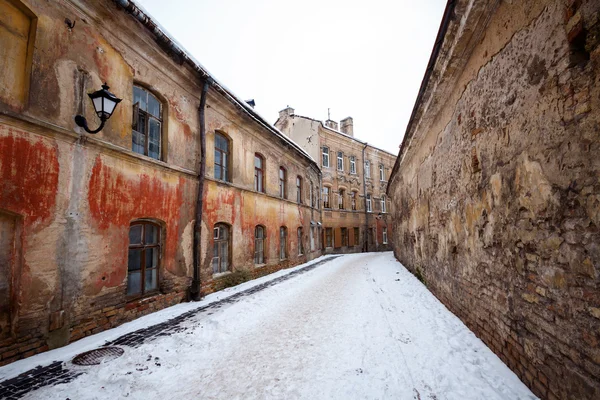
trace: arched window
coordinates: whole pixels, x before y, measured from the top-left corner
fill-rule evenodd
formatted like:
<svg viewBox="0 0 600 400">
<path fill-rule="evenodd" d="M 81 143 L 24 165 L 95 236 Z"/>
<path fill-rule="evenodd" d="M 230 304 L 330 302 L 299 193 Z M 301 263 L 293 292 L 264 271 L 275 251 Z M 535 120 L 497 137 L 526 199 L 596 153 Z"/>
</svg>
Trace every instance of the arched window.
<svg viewBox="0 0 600 400">
<path fill-rule="evenodd" d="M 287 179 L 287 172 L 285 168 L 284 167 L 280 167 L 279 174 L 279 194 L 280 198 L 285 199 L 287 198 L 287 189 L 286 185 Z"/>
<path fill-rule="evenodd" d="M 266 236 L 265 227 L 258 225 L 255 228 L 255 240 L 254 263 L 257 264 L 265 264 L 264 249 L 264 244 Z"/>
<path fill-rule="evenodd" d="M 145 89 L 138 86 L 134 86 L 133 91 L 133 118 L 132 151 L 157 159 L 161 159 L 161 143 L 162 121 L 162 106 L 160 101 L 153 95 Z"/>
<path fill-rule="evenodd" d="M 280 226 L 280 246 L 279 250 L 280 260 L 285 260 L 287 257 L 287 228 L 282 226 L 281 228 Z"/>
<path fill-rule="evenodd" d="M 255 154 L 254 162 L 255 170 L 254 189 L 255 191 L 265 193 L 264 182 L 264 158 L 260 154 L 256 153 Z"/>
<path fill-rule="evenodd" d="M 324 186 L 323 189 L 323 208 L 329 209 L 330 207 L 330 188 L 326 186 Z"/>
<path fill-rule="evenodd" d="M 158 286 L 161 239 L 161 231 L 160 226 L 155 223 L 147 221 L 135 221 L 130 224 L 129 237 L 128 270 L 127 279 L 127 296 L 140 296 L 158 290 Z"/>
<path fill-rule="evenodd" d="M 304 254 L 303 235 L 303 228 L 301 227 L 300 226 L 297 230 L 298 250 L 298 255 L 302 255 Z"/>
<path fill-rule="evenodd" d="M 213 235 L 214 244 L 213 249 L 213 259 L 212 261 L 214 274 L 226 272 L 230 269 L 230 244 L 231 240 L 230 229 L 228 225 L 221 223 L 219 223 L 214 226 Z"/>
<path fill-rule="evenodd" d="M 345 190 L 343 189 L 339 189 L 338 198 L 338 208 L 340 209 L 344 209 L 345 207 L 344 201 L 345 195 Z"/>
<path fill-rule="evenodd" d="M 367 204 L 366 206 L 367 208 L 367 212 L 372 212 L 372 201 L 371 194 L 367 194 L 366 200 Z"/>
<path fill-rule="evenodd" d="M 302 203 L 302 178 L 299 176 L 297 176 L 296 180 L 297 198 L 297 203 L 300 204 Z"/>
<path fill-rule="evenodd" d="M 216 132 L 215 134 L 214 153 L 214 178 L 218 180 L 226 181 L 230 181 L 230 175 L 228 166 L 230 161 L 230 145 L 229 141 L 227 137 L 220 133 Z"/>
</svg>

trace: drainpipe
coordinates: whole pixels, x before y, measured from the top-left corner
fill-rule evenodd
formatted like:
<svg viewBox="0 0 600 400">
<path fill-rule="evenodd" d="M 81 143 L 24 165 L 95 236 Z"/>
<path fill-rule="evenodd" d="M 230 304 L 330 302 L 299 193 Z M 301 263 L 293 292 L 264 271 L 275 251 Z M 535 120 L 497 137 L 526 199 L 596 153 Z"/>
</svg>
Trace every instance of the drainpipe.
<svg viewBox="0 0 600 400">
<path fill-rule="evenodd" d="M 366 161 L 365 154 L 365 150 L 368 145 L 366 142 L 362 150 L 363 168 L 363 189 L 365 220 L 365 226 L 364 245 L 363 247 L 367 253 L 369 251 L 368 244 L 368 239 L 369 221 L 368 223 L 369 214 L 367 210 L 367 201 L 366 180 L 365 167 Z"/>
<path fill-rule="evenodd" d="M 193 247 L 193 278 L 190 290 L 191 299 L 194 301 L 200 300 L 201 285 L 200 274 L 200 261 L 201 257 L 200 250 L 202 220 L 203 202 L 203 194 L 205 171 L 205 151 L 206 147 L 205 126 L 205 113 L 206 97 L 209 85 L 209 79 L 206 79 L 203 86 L 201 96 L 199 108 L 200 152 L 200 168 L 198 176 L 198 191 L 196 203 L 194 227 Z"/>
</svg>

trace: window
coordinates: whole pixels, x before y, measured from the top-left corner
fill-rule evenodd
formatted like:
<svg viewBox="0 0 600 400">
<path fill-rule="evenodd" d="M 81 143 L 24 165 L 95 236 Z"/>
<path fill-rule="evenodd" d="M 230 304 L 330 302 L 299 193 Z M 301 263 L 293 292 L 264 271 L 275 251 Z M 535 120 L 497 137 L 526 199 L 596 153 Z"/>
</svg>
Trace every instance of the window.
<svg viewBox="0 0 600 400">
<path fill-rule="evenodd" d="M 255 227 L 255 239 L 254 262 L 256 264 L 264 264 L 265 262 L 264 254 L 265 230 L 266 229 L 262 226 L 259 225 Z"/>
<path fill-rule="evenodd" d="M 354 244 L 356 245 L 360 244 L 359 235 L 359 229 L 358 227 L 354 227 Z"/>
<path fill-rule="evenodd" d="M 214 160 L 214 175 L 215 179 L 226 181 L 229 181 L 230 179 L 228 171 L 229 153 L 229 140 L 223 135 L 219 133 L 215 133 Z"/>
<path fill-rule="evenodd" d="M 358 192 L 352 191 L 350 195 L 351 197 L 351 208 L 354 212 L 355 211 L 357 210 L 356 203 L 356 197 L 357 193 Z"/>
<path fill-rule="evenodd" d="M 325 167 L 329 167 L 329 148 L 327 147 L 323 147 L 322 150 L 322 166 Z"/>
<path fill-rule="evenodd" d="M 340 209 L 344 209 L 344 202 L 345 190 L 343 189 L 339 189 L 338 198 L 338 208 Z"/>
<path fill-rule="evenodd" d="M 287 180 L 287 172 L 284 167 L 280 167 L 279 174 L 279 194 L 280 198 L 285 199 L 287 198 L 286 182 Z"/>
<path fill-rule="evenodd" d="M 280 227 L 280 248 L 279 250 L 280 260 L 285 260 L 287 257 L 287 228 L 285 227 Z"/>
<path fill-rule="evenodd" d="M 356 174 L 356 161 L 355 156 L 351 156 L 350 159 L 350 173 L 352 174 Z"/>
<path fill-rule="evenodd" d="M 365 176 L 366 178 L 370 178 L 370 164 L 369 160 L 365 160 Z"/>
<path fill-rule="evenodd" d="M 315 239 L 314 241 L 315 235 L 315 231 L 316 227 L 315 226 L 311 226 L 310 233 L 310 248 L 311 252 L 315 251 Z"/>
<path fill-rule="evenodd" d="M 387 227 L 383 227 L 383 244 L 388 244 Z"/>
<path fill-rule="evenodd" d="M 133 95 L 133 118 L 132 149 L 133 151 L 156 159 L 160 159 L 161 153 L 161 137 L 162 115 L 162 106 L 158 99 L 153 95 L 144 89 L 138 86 L 134 86 Z"/>
<path fill-rule="evenodd" d="M 145 221 L 136 221 L 131 224 L 129 232 L 128 268 L 127 281 L 127 296 L 140 296 L 158 289 L 158 273 L 161 241 L 160 234 L 160 226 L 154 223 Z"/>
<path fill-rule="evenodd" d="M 343 161 L 343 154 L 340 150 L 340 152 L 337 152 L 337 169 L 338 171 L 342 171 L 344 170 Z"/>
<path fill-rule="evenodd" d="M 213 261 L 212 259 L 213 267 L 213 273 L 215 274 L 227 272 L 230 266 L 230 238 L 231 238 L 229 226 L 223 223 L 215 224 L 214 230 L 214 234 Z"/>
<path fill-rule="evenodd" d="M 341 245 L 344 246 L 348 246 L 348 233 L 347 228 L 341 228 Z"/>
<path fill-rule="evenodd" d="M 255 168 L 254 189 L 258 192 L 265 193 L 264 182 L 264 160 L 262 156 L 255 152 L 254 164 Z"/>
<path fill-rule="evenodd" d="M 367 194 L 367 212 L 372 212 L 372 203 L 371 194 Z"/>
<path fill-rule="evenodd" d="M 385 195 L 382 195 L 380 199 L 380 203 L 381 211 L 382 213 L 386 213 L 386 200 Z"/>
<path fill-rule="evenodd" d="M 302 203 L 302 178 L 299 176 L 298 175 L 296 179 L 297 197 L 297 203 L 300 204 Z"/>
<path fill-rule="evenodd" d="M 300 226 L 297 230 L 298 250 L 298 255 L 302 255 L 304 254 L 303 235 L 303 228 L 301 227 Z"/>
<path fill-rule="evenodd" d="M 326 228 L 325 231 L 325 246 L 328 247 L 333 247 L 333 239 L 332 234 L 333 236 L 333 232 L 332 228 Z"/>
<path fill-rule="evenodd" d="M 315 208 L 314 207 L 315 205 L 314 196 L 314 191 L 312 181 L 310 183 L 310 201 L 311 207 Z"/>
<path fill-rule="evenodd" d="M 385 176 L 384 165 L 380 163 L 379 168 L 380 181 L 385 181 Z"/>
<path fill-rule="evenodd" d="M 330 188 L 326 186 L 324 186 L 323 189 L 323 208 L 329 209 L 330 207 Z"/>
</svg>

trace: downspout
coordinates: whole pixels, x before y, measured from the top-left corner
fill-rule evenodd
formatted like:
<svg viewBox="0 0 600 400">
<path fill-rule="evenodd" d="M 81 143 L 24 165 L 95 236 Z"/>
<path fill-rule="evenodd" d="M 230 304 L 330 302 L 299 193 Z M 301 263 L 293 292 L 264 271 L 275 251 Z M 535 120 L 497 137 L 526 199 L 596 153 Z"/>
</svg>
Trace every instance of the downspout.
<svg viewBox="0 0 600 400">
<path fill-rule="evenodd" d="M 363 170 L 363 189 L 365 220 L 365 225 L 364 246 L 365 252 L 369 252 L 368 243 L 368 236 L 369 224 L 368 220 L 369 214 L 367 210 L 367 198 L 366 183 L 365 164 L 366 166 L 365 150 L 368 145 L 366 142 L 362 150 Z"/>
<path fill-rule="evenodd" d="M 198 177 L 198 191 L 196 203 L 194 226 L 193 251 L 193 278 L 190 290 L 190 296 L 193 301 L 199 300 L 201 296 L 200 261 L 201 257 L 200 249 L 203 205 L 203 194 L 205 171 L 205 151 L 206 147 L 205 122 L 205 112 L 206 98 L 209 85 L 209 79 L 206 79 L 203 86 L 200 101 L 199 110 L 200 150 L 200 165 Z"/>
</svg>

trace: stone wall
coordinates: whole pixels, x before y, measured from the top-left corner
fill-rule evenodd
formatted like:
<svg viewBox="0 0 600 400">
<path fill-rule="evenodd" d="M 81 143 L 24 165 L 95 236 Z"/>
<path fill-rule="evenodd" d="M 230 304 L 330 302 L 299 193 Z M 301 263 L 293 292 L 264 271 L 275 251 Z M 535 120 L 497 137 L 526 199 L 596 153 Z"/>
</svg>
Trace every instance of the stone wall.
<svg viewBox="0 0 600 400">
<path fill-rule="evenodd" d="M 421 276 L 428 288 L 473 330 L 539 397 L 550 399 L 600 399 L 600 119 L 600 4 L 595 1 L 550 0 L 526 2 L 485 2 L 457 1 L 435 65 L 405 136 L 388 191 L 395 205 L 393 245 L 396 257 L 413 272 Z"/>
</svg>

